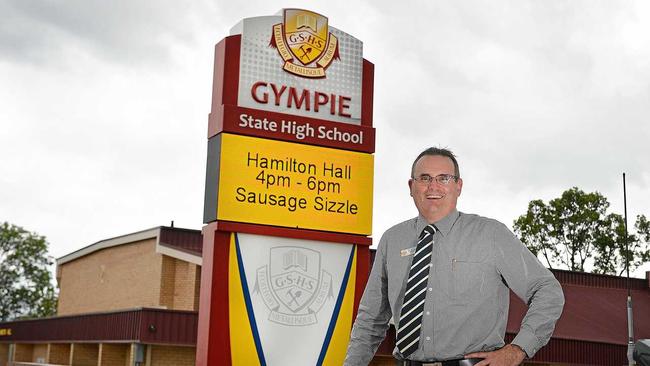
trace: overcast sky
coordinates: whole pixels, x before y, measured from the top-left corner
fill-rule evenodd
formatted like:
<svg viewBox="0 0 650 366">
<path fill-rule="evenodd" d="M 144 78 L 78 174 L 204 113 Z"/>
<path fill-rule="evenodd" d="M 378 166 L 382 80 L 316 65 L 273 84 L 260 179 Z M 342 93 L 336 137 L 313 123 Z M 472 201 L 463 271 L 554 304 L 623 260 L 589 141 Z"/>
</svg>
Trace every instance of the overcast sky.
<svg viewBox="0 0 650 366">
<path fill-rule="evenodd" d="M 650 2 L 644 0 L 596 1 L 415 1 L 407 3 L 394 1 L 193 1 L 1 0 L 0 5 L 0 221 L 8 221 L 48 237 L 52 256 L 59 257 L 103 239 L 174 222 L 179 227 L 201 229 L 205 175 L 207 118 L 210 109 L 214 47 L 241 18 L 276 14 L 283 7 L 305 8 L 328 16 L 330 25 L 351 34 L 364 42 L 364 57 L 375 64 L 374 124 L 376 131 L 373 234 L 378 238 L 389 226 L 417 214 L 408 193 L 407 182 L 411 160 L 426 146 L 450 147 L 458 156 L 465 185 L 458 209 L 499 219 L 511 227 L 514 219 L 525 212 L 530 199 L 553 199 L 572 186 L 603 193 L 610 200 L 612 212 L 623 213 L 622 173 L 627 172 L 628 215 L 632 226 L 636 214 L 650 214 Z M 644 278 L 643 270 L 633 274 Z"/>
</svg>

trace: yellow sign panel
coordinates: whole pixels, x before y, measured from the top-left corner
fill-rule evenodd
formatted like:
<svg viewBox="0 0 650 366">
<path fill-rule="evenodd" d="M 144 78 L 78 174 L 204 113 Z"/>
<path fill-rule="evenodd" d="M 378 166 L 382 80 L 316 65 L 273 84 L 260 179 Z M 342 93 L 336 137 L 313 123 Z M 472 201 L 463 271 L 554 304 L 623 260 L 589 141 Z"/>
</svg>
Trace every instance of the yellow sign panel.
<svg viewBox="0 0 650 366">
<path fill-rule="evenodd" d="M 217 216 L 218 220 L 232 221 L 367 235 L 371 235 L 373 179 L 373 156 L 369 154 L 265 139 L 233 135 L 223 133 L 221 139 Z"/>
</svg>

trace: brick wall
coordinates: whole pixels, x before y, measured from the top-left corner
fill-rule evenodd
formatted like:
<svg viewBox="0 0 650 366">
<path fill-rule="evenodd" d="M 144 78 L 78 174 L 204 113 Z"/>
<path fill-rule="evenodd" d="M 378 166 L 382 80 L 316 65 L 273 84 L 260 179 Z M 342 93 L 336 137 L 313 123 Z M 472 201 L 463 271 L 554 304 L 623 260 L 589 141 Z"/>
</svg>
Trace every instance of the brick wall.
<svg viewBox="0 0 650 366">
<path fill-rule="evenodd" d="M 195 296 L 197 280 L 197 265 L 187 262 L 176 260 L 175 273 L 174 309 L 179 310 L 195 310 L 199 307 L 195 302 Z"/>
<path fill-rule="evenodd" d="M 53 364 L 64 364 L 66 365 L 70 363 L 70 350 L 71 344 L 59 344 L 53 343 L 49 345 L 48 357 L 47 362 Z"/>
<path fill-rule="evenodd" d="M 47 361 L 48 345 L 46 344 L 36 344 L 33 346 L 32 357 L 32 362 L 39 362 L 37 361 L 43 362 L 43 363 Z"/>
<path fill-rule="evenodd" d="M 163 255 L 162 258 L 161 270 L 160 283 L 160 293 L 159 304 L 166 307 L 168 309 L 173 309 L 174 307 L 175 277 L 175 264 L 176 260 L 174 258 Z"/>
<path fill-rule="evenodd" d="M 0 343 L 0 366 L 6 366 L 9 360 L 9 344 L 5 343 Z"/>
<path fill-rule="evenodd" d="M 375 356 L 371 361 L 368 366 L 394 366 L 398 365 L 397 361 L 392 357 L 390 356 Z"/>
<path fill-rule="evenodd" d="M 32 362 L 33 348 L 33 344 L 15 344 L 14 355 L 14 361 L 21 362 Z"/>
<path fill-rule="evenodd" d="M 164 306 L 169 309 L 178 310 L 187 310 L 194 311 L 198 310 L 198 295 L 200 292 L 200 267 L 194 264 L 163 255 L 162 263 L 160 289 L 160 305 Z"/>
<path fill-rule="evenodd" d="M 195 275 L 194 303 L 193 310 L 198 312 L 199 308 L 200 293 L 201 275 L 201 266 L 197 266 L 197 269 Z"/>
<path fill-rule="evenodd" d="M 155 238 L 109 248 L 96 252 L 59 266 L 58 270 L 60 277 L 60 291 L 58 305 L 58 314 L 62 315 L 100 311 L 106 311 L 137 307 L 155 307 L 160 305 L 160 282 L 163 256 L 155 252 Z"/>
<path fill-rule="evenodd" d="M 88 344 L 78 343 L 72 345 L 72 365 L 77 366 L 98 366 L 99 348 L 99 344 Z"/>
<path fill-rule="evenodd" d="M 195 347 L 186 347 L 164 346 L 151 346 L 151 366 L 191 366 L 195 365 L 196 349 Z"/>
<path fill-rule="evenodd" d="M 105 343 L 100 345 L 99 350 L 99 366 L 125 366 L 129 357 L 130 348 L 130 344 L 107 344 Z"/>
</svg>

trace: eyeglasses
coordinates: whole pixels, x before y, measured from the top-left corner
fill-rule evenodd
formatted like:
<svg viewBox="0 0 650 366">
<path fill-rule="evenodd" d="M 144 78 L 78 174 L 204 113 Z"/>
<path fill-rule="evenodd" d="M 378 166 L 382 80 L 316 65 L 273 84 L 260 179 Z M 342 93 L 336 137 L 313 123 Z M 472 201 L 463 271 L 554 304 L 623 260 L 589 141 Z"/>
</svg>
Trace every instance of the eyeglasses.
<svg viewBox="0 0 650 366">
<path fill-rule="evenodd" d="M 448 185 L 452 179 L 457 182 L 459 177 L 454 175 L 448 174 L 440 174 L 433 177 L 427 174 L 425 174 L 418 177 L 413 177 L 412 179 L 421 184 L 427 184 L 425 185 L 431 184 L 434 180 L 438 183 L 444 185 Z"/>
</svg>

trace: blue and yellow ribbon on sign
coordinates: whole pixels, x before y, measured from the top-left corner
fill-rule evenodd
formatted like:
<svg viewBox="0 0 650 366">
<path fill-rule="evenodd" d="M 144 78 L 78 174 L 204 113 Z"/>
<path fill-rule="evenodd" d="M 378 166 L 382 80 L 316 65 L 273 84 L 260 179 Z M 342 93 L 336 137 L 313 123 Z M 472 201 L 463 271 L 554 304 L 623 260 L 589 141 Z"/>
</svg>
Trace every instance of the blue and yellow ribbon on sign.
<svg viewBox="0 0 650 366">
<path fill-rule="evenodd" d="M 240 244 L 238 234 L 232 233 L 230 243 L 229 272 L 229 306 L 230 338 L 232 364 L 236 366 L 266 365 L 270 364 L 269 360 L 283 358 L 291 361 L 291 348 L 277 346 L 282 340 L 280 335 L 265 341 L 261 335 L 261 326 L 271 321 L 266 312 L 256 312 L 250 284 L 255 282 L 250 277 L 255 274 L 247 271 L 242 252 L 244 248 Z M 353 320 L 353 312 L 356 278 L 357 249 L 355 245 L 344 245 L 350 250 L 347 260 L 342 263 L 344 267 L 336 269 L 342 274 L 341 278 L 332 289 L 333 303 L 332 311 L 322 311 L 319 315 L 324 323 L 308 325 L 325 329 L 318 336 L 300 340 L 299 344 L 290 344 L 295 348 L 308 346 L 314 351 L 305 358 L 312 359 L 315 365 L 341 365 L 344 360 Z M 292 263 L 291 256 L 284 257 L 284 266 L 301 266 L 300 257 Z M 290 276 L 296 272 L 287 272 L 282 276 L 276 276 L 274 280 L 281 278 L 286 279 L 285 274 Z M 315 344 L 310 342 L 320 342 Z"/>
</svg>

